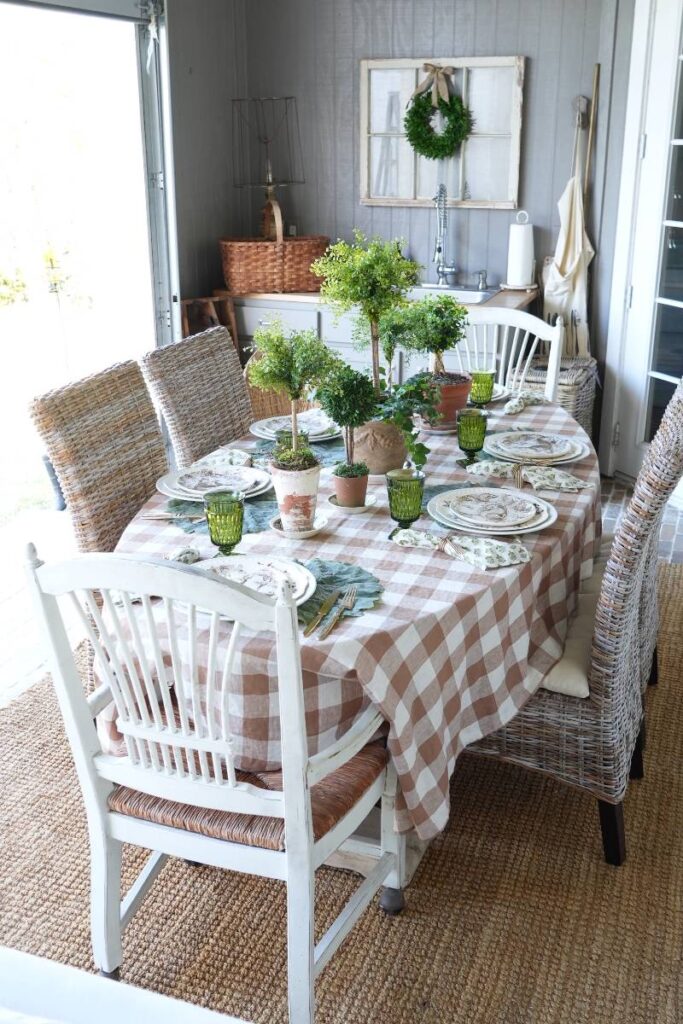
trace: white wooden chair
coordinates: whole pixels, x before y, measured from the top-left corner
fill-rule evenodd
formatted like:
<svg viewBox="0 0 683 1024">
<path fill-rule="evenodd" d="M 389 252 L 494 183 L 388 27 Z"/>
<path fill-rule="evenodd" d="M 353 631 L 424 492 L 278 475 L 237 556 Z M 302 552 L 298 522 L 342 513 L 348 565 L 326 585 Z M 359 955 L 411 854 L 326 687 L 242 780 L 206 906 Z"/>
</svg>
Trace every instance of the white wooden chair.
<svg viewBox="0 0 683 1024">
<path fill-rule="evenodd" d="M 484 307 L 469 309 L 466 336 L 453 350 L 444 355 L 445 370 L 467 372 L 476 369 L 496 369 L 496 382 L 517 393 L 524 388 L 526 377 L 534 358 L 542 354 L 547 355 L 549 362 L 544 397 L 550 401 L 555 401 L 564 339 L 564 326 L 560 317 L 556 326 L 551 326 L 541 319 L 523 311 Z"/>
<path fill-rule="evenodd" d="M 392 822 L 397 778 L 382 743 L 370 742 L 383 721 L 376 709 L 368 709 L 349 732 L 323 752 L 308 756 L 297 611 L 286 584 L 276 600 L 208 576 L 196 568 L 155 560 L 105 554 L 84 555 L 63 563 L 43 564 L 30 544 L 27 553 L 29 581 L 50 647 L 53 678 L 86 806 L 91 850 L 91 920 L 94 960 L 102 974 L 116 977 L 122 960 L 121 936 L 169 856 L 287 882 L 289 1019 L 292 1024 L 311 1024 L 314 1014 L 314 981 L 382 885 L 386 886 L 380 903 L 390 914 L 402 909 L 400 847 Z M 250 774 L 235 768 L 227 715 L 232 665 L 241 628 L 274 633 L 277 657 L 283 772 Z M 382 853 L 377 864 L 318 943 L 314 944 L 314 872 L 356 829 L 380 799 L 382 811 Z M 86 699 L 57 600 L 62 597 L 76 605 L 106 681 Z M 93 718 L 114 698 L 128 756 L 115 758 L 102 753 Z M 154 851 L 125 898 L 120 902 L 121 844 L 130 843 Z M 199 697 L 196 635 L 198 610 L 210 616 L 205 702 Z M 181 664 L 177 627 L 180 617 L 188 630 L 185 670 Z M 217 638 L 221 616 L 234 623 L 229 643 Z M 159 638 L 167 633 L 171 653 L 164 658 Z M 221 708 L 221 714 L 206 714 L 206 708 Z"/>
</svg>

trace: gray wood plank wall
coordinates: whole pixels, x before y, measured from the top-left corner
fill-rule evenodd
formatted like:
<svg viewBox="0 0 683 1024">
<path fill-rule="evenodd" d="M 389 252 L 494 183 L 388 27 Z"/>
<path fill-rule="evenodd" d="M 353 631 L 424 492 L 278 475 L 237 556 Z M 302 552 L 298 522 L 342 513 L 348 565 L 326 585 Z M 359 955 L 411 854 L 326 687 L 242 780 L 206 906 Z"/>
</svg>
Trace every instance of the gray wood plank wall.
<svg viewBox="0 0 683 1024">
<path fill-rule="evenodd" d="M 590 95 L 594 63 L 603 65 L 589 227 L 598 254 L 593 273 L 595 352 L 601 357 L 604 347 L 634 0 L 258 0 L 203 0 L 190 6 L 182 0 L 168 0 L 170 31 L 182 288 L 185 295 L 197 294 L 221 282 L 215 247 L 219 234 L 256 232 L 259 197 L 249 206 L 231 183 L 229 98 L 236 95 L 295 95 L 299 104 L 306 183 L 284 193 L 286 220 L 297 225 L 299 232 L 349 237 L 355 225 L 367 232 L 407 239 L 409 252 L 425 266 L 425 276 L 431 277 L 434 218 L 430 210 L 366 207 L 359 203 L 359 60 L 365 57 L 523 54 L 528 60 L 525 86 L 520 202 L 534 222 L 537 259 L 553 252 L 559 224 L 556 204 L 569 176 L 574 132 L 572 101 L 577 94 Z M 479 269 L 487 268 L 490 282 L 504 279 L 510 211 L 452 210 L 448 248 L 470 283 Z"/>
</svg>

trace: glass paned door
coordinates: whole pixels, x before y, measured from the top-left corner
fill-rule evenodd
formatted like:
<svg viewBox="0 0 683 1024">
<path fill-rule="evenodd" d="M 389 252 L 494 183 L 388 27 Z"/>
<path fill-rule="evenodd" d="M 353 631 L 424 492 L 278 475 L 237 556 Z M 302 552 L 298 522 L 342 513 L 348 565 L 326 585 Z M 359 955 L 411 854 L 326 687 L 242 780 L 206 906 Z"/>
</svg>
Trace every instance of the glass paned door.
<svg viewBox="0 0 683 1024">
<path fill-rule="evenodd" d="M 666 190 L 665 217 L 662 226 L 659 279 L 657 288 L 653 338 L 648 376 L 647 408 L 644 441 L 650 441 L 655 434 L 665 408 L 683 374 L 683 76 L 680 71 L 683 57 L 679 53 L 677 91 L 670 143 Z"/>
</svg>

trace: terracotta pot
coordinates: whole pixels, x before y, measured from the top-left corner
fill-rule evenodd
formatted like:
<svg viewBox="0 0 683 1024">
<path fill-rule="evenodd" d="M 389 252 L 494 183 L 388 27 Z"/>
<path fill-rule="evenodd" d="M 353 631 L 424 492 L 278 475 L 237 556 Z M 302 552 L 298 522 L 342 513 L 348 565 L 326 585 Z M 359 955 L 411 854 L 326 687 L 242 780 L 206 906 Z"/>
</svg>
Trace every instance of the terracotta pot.
<svg viewBox="0 0 683 1024">
<path fill-rule="evenodd" d="M 338 506 L 356 508 L 365 506 L 368 481 L 368 474 L 363 476 L 345 477 L 333 475 L 334 488 Z"/>
<path fill-rule="evenodd" d="M 451 381 L 445 379 L 437 378 L 437 382 L 440 389 L 440 401 L 437 406 L 440 417 L 437 421 L 429 424 L 431 430 L 451 430 L 456 426 L 457 412 L 466 407 L 471 387 L 471 378 L 468 373 L 444 375 L 455 378 Z"/>
<path fill-rule="evenodd" d="M 354 461 L 361 461 L 367 464 L 370 474 L 385 474 L 388 470 L 402 467 L 407 453 L 401 432 L 393 424 L 378 420 L 371 420 L 354 430 Z"/>
<path fill-rule="evenodd" d="M 283 527 L 286 531 L 301 532 L 312 529 L 315 517 L 320 473 L 320 465 L 303 470 L 286 470 L 271 464 L 270 468 Z"/>
</svg>

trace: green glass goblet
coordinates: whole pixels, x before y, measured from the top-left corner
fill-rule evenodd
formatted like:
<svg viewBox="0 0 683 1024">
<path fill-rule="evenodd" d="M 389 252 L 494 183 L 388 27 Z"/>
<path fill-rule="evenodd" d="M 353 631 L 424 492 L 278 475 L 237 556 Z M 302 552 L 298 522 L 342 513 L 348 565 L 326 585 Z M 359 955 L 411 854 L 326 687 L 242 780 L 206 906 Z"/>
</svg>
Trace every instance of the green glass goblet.
<svg viewBox="0 0 683 1024">
<path fill-rule="evenodd" d="M 464 462 L 466 466 L 474 463 L 477 453 L 482 450 L 486 434 L 487 420 L 486 414 L 480 409 L 473 408 L 461 410 L 458 415 L 457 426 L 457 434 L 459 447 L 466 455 Z"/>
<path fill-rule="evenodd" d="M 425 474 L 419 470 L 413 468 L 391 469 L 386 475 L 390 516 L 398 524 L 397 529 L 407 529 L 421 516 Z"/>
<path fill-rule="evenodd" d="M 471 375 L 472 381 L 470 393 L 470 400 L 474 406 L 481 408 L 486 405 L 492 400 L 494 387 L 495 371 L 491 370 L 472 370 Z"/>
<path fill-rule="evenodd" d="M 230 555 L 242 537 L 244 510 L 244 493 L 222 489 L 215 489 L 204 493 L 204 508 L 211 541 L 217 546 L 221 555 Z"/>
</svg>

